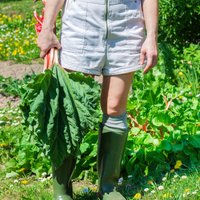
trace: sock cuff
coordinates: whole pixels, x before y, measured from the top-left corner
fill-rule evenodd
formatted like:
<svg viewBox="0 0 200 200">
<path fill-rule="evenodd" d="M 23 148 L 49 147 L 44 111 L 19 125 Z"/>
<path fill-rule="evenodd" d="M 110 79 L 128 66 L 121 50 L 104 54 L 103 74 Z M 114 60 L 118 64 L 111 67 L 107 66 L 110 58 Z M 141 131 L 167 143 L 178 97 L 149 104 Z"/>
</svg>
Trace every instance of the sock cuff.
<svg viewBox="0 0 200 200">
<path fill-rule="evenodd" d="M 124 113 L 118 116 L 110 116 L 106 114 L 103 114 L 102 123 L 102 124 L 112 128 L 127 129 L 128 129 L 127 120 L 127 114 L 125 111 Z"/>
</svg>

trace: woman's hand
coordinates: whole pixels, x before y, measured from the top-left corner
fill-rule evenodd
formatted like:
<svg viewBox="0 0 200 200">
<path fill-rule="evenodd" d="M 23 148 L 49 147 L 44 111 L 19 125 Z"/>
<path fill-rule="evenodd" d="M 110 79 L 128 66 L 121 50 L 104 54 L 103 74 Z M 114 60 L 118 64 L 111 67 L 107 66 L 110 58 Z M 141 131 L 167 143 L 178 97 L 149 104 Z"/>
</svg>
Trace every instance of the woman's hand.
<svg viewBox="0 0 200 200">
<path fill-rule="evenodd" d="M 40 57 L 43 58 L 44 58 L 47 53 L 48 53 L 50 49 L 56 47 L 54 48 L 60 49 L 61 47 L 61 46 L 54 32 L 53 33 L 53 29 L 45 28 L 46 29 L 42 29 L 42 30 L 39 34 L 37 40 L 37 44 L 41 51 L 40 53 Z"/>
<path fill-rule="evenodd" d="M 144 74 L 146 73 L 157 64 L 158 56 L 157 39 L 155 37 L 147 36 L 147 37 L 143 44 L 141 49 L 140 60 L 140 64 L 143 65 L 146 58 L 147 61 L 147 63 L 146 65 L 143 72 Z"/>
<path fill-rule="evenodd" d="M 53 30 L 54 30 L 54 26 L 53 26 L 56 22 L 56 18 L 59 11 L 62 7 L 64 4 L 65 0 L 50 0 L 46 1 L 44 16 L 44 19 L 42 27 L 42 31 L 39 33 L 37 41 L 37 44 L 41 51 L 40 56 L 40 57 L 44 58 L 45 56 L 51 48 L 56 47 L 54 48 L 60 49 L 61 47 L 61 46 Z"/>
<path fill-rule="evenodd" d="M 157 64 L 158 56 L 157 40 L 158 24 L 158 0 L 143 0 L 142 2 L 142 6 L 145 22 L 146 29 L 147 35 L 146 39 L 143 44 L 141 49 L 140 62 L 141 65 L 144 64 L 144 61 L 146 58 L 147 62 L 143 72 L 144 74 L 146 73 L 153 67 Z"/>
</svg>

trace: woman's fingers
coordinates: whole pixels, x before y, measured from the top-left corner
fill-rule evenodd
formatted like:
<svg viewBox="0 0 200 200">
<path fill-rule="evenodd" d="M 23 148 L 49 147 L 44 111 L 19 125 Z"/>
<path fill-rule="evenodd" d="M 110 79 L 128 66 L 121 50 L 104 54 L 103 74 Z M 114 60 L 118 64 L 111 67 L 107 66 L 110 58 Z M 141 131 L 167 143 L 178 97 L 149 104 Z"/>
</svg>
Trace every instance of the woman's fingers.
<svg viewBox="0 0 200 200">
<path fill-rule="evenodd" d="M 143 65 L 145 60 L 147 61 L 146 64 L 146 65 L 143 72 L 144 74 L 146 73 L 157 64 L 158 51 L 157 48 L 157 42 L 154 38 L 148 37 L 147 37 L 142 46 L 140 56 L 140 64 Z"/>
<path fill-rule="evenodd" d="M 145 60 L 146 55 L 146 51 L 145 50 L 141 50 L 140 57 L 140 65 L 143 65 Z"/>
<path fill-rule="evenodd" d="M 38 34 L 37 45 L 40 49 L 41 50 L 40 55 L 41 58 L 44 58 L 47 53 L 48 53 L 51 48 L 55 48 L 60 49 L 61 47 L 61 46 L 55 34 L 53 33 L 55 32 L 45 30 L 41 32 L 40 32 L 39 36 Z"/>
<path fill-rule="evenodd" d="M 55 48 L 60 49 L 61 47 L 60 43 L 58 42 L 54 43 L 53 43 L 48 46 L 47 47 L 42 49 L 40 48 L 41 49 L 40 56 L 42 58 L 44 58 L 46 54 L 51 50 L 49 49 Z"/>
<path fill-rule="evenodd" d="M 152 66 L 153 58 L 151 57 L 147 57 L 147 65 L 145 67 L 143 72 L 144 74 L 148 72 L 148 71 Z"/>
<path fill-rule="evenodd" d="M 50 53 L 48 52 L 52 50 L 50 49 L 57 48 L 55 49 L 60 49 L 61 47 L 60 43 L 59 42 L 52 44 L 47 48 L 42 50 L 41 48 L 40 57 L 43 58 L 44 58 L 47 53 Z"/>
<path fill-rule="evenodd" d="M 144 69 L 143 73 L 145 74 L 146 73 L 157 64 L 157 56 L 155 55 L 151 55 L 147 56 L 147 64 Z"/>
</svg>

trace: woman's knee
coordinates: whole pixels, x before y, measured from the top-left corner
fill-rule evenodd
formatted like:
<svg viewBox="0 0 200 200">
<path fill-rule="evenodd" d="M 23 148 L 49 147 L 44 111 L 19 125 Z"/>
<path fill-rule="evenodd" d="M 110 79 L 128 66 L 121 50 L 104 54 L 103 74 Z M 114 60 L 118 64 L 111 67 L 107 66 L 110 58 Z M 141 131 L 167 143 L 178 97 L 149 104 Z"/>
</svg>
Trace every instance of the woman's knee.
<svg viewBox="0 0 200 200">
<path fill-rule="evenodd" d="M 110 116 L 118 116 L 125 112 L 126 111 L 125 104 L 126 103 L 119 101 L 121 100 L 116 98 L 112 98 L 107 100 L 106 105 L 104 105 L 106 104 L 102 105 L 102 109 L 103 113 L 104 113 Z"/>
<path fill-rule="evenodd" d="M 130 87 L 132 81 L 132 77 L 133 73 L 127 73 L 129 74 L 124 74 L 120 75 L 107 77 L 105 75 L 103 78 L 103 84 L 101 98 L 101 105 L 103 113 L 104 113 L 111 116 L 118 116 L 125 112 L 126 110 L 127 99 Z"/>
</svg>

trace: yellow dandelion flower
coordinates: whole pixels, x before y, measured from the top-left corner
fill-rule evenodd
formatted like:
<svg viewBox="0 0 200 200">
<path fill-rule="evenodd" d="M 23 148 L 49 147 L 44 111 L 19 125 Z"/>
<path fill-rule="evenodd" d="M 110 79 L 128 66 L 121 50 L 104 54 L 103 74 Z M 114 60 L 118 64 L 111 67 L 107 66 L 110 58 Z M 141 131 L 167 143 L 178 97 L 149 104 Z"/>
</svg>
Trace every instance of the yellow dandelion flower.
<svg viewBox="0 0 200 200">
<path fill-rule="evenodd" d="M 29 41 L 27 40 L 25 40 L 24 44 L 28 46 L 29 45 Z"/>
<path fill-rule="evenodd" d="M 7 147 L 9 145 L 5 143 L 0 143 L 0 147 Z"/>
<path fill-rule="evenodd" d="M 18 53 L 24 55 L 25 53 L 22 47 L 19 47 L 18 51 L 20 52 Z"/>
<path fill-rule="evenodd" d="M 184 191 L 184 193 L 186 193 L 190 192 L 190 189 L 188 188 L 187 187 Z"/>
<path fill-rule="evenodd" d="M 25 53 L 22 49 L 20 53 L 21 55 L 25 55 Z"/>
<path fill-rule="evenodd" d="M 171 198 L 173 196 L 169 193 L 165 193 L 164 195 L 163 193 L 163 198 Z"/>
<path fill-rule="evenodd" d="M 179 169 L 182 165 L 182 161 L 181 160 L 177 160 L 175 165 L 174 168 L 175 169 Z"/>
<path fill-rule="evenodd" d="M 179 99 L 182 99 L 183 97 L 184 96 L 179 96 Z"/>
<path fill-rule="evenodd" d="M 147 184 L 151 184 L 152 186 L 153 182 L 152 179 L 151 181 L 150 179 L 147 183 Z"/>
<path fill-rule="evenodd" d="M 20 15 L 17 16 L 18 19 L 22 19 L 22 16 Z"/>
<path fill-rule="evenodd" d="M 169 171 L 171 172 L 169 173 L 174 173 L 176 171 L 173 169 Z"/>
<path fill-rule="evenodd" d="M 97 189 L 98 188 L 94 186 L 90 188 L 94 193 Z"/>
<path fill-rule="evenodd" d="M 183 76 L 183 73 L 181 71 L 177 74 L 180 76 Z"/>
<path fill-rule="evenodd" d="M 27 171 L 26 170 L 26 168 L 22 168 L 18 171 L 21 172 Z"/>
<path fill-rule="evenodd" d="M 136 199 L 141 199 L 142 195 L 141 197 L 141 193 L 136 193 L 133 198 Z"/>
<path fill-rule="evenodd" d="M 15 49 L 12 54 L 14 56 L 18 55 L 17 54 L 17 50 Z"/>
<path fill-rule="evenodd" d="M 28 184 L 28 181 L 26 180 L 21 180 L 21 184 L 26 185 Z"/>
<path fill-rule="evenodd" d="M 163 194 L 162 198 L 163 197 L 164 198 L 168 198 L 168 195 L 167 194 Z"/>
</svg>

